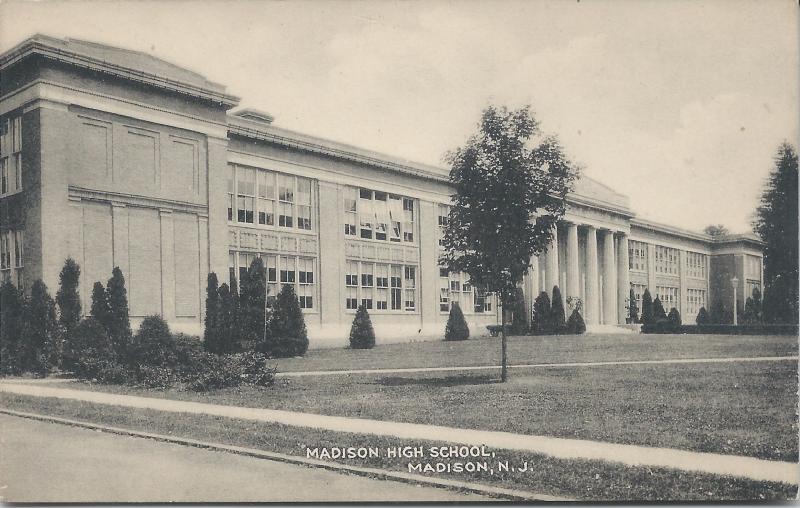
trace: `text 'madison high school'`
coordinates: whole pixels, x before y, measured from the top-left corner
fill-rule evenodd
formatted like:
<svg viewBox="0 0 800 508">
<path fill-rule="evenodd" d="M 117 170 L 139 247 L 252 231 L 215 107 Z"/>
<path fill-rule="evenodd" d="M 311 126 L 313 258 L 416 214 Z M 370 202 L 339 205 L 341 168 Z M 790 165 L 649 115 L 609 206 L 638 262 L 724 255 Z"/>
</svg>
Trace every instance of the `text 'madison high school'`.
<svg viewBox="0 0 800 508">
<path fill-rule="evenodd" d="M 217 82 L 143 53 L 72 39 L 63 40 L 36 35 L 0 56 L 0 277 L 22 286 L 40 277 L 54 293 L 65 258 L 72 256 L 80 265 L 83 309 L 88 314 L 93 281 L 106 281 L 118 265 L 126 276 L 131 318 L 161 313 L 176 330 L 202 334 L 206 276 L 212 270 L 225 282 L 247 268 L 254 256 L 261 256 L 267 268 L 269 294 L 275 295 L 281 284 L 293 284 L 305 314 L 312 346 L 344 345 L 357 305 L 366 304 L 380 341 L 442 336 L 451 302 L 459 302 L 474 334 L 499 321 L 496 299 L 471 286 L 464 276 L 439 269 L 438 256 L 451 193 L 447 169 L 416 163 L 276 127 L 271 116 L 248 109 L 230 112 L 239 102 Z M 587 177 L 581 177 L 568 197 L 569 209 L 548 251 L 533 262 L 523 286 L 528 306 L 539 292 L 558 285 L 565 296 L 581 297 L 589 330 L 625 323 L 630 288 L 639 300 L 645 288 L 692 323 L 700 308 L 733 301 L 732 277 L 738 277 L 740 302 L 762 284 L 761 242 L 751 234 L 718 238 L 636 218 L 627 197 Z"/>
</svg>

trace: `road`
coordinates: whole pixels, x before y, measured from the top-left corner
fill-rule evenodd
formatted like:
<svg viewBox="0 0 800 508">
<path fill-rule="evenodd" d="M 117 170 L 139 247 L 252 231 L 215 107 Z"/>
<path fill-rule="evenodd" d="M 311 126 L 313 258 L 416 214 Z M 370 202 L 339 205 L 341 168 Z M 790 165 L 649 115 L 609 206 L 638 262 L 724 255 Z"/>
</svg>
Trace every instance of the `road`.
<svg viewBox="0 0 800 508">
<path fill-rule="evenodd" d="M 343 474 L 325 470 L 113 434 L 0 414 L 0 502 L 220 502 L 407 501 L 422 502 L 445 501 L 480 501 L 489 499 L 478 495 Z"/>
</svg>

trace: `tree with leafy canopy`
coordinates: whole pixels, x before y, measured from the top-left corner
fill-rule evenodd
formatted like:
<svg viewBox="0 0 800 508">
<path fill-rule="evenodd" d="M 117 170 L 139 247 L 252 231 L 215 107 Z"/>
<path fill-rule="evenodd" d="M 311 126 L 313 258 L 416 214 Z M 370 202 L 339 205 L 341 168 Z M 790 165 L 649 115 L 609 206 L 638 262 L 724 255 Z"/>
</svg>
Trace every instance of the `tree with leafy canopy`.
<svg viewBox="0 0 800 508">
<path fill-rule="evenodd" d="M 553 296 L 552 300 L 550 318 L 550 328 L 552 333 L 558 334 L 564 331 L 566 324 L 566 314 L 560 290 L 558 286 L 554 286 L 552 292 Z"/>
<path fill-rule="evenodd" d="M 763 316 L 766 322 L 798 323 L 798 157 L 795 148 L 786 141 L 778 149 L 774 159 L 774 166 L 767 180 L 753 226 L 754 230 L 764 242 L 763 259 L 764 289 Z"/>
<path fill-rule="evenodd" d="M 646 288 L 643 294 L 642 299 L 642 305 L 641 320 L 640 318 L 642 324 L 651 324 L 655 322 L 653 302 L 651 294 L 649 291 L 649 288 Z"/>
<path fill-rule="evenodd" d="M 450 341 L 465 340 L 469 338 L 469 329 L 462 311 L 458 302 L 453 302 L 450 311 L 446 325 L 445 332 L 445 340 Z"/>
<path fill-rule="evenodd" d="M 132 338 L 132 333 L 129 316 L 129 309 L 124 275 L 119 267 L 114 267 L 112 274 L 106 285 L 109 313 L 107 328 L 108 332 L 116 353 L 119 358 L 124 358 L 127 354 L 126 349 Z"/>
<path fill-rule="evenodd" d="M 528 270 L 531 257 L 543 253 L 552 237 L 554 227 L 564 215 L 566 208 L 566 197 L 577 174 L 576 168 L 567 159 L 555 136 L 541 136 L 539 124 L 527 106 L 517 110 L 491 106 L 483 111 L 477 132 L 468 139 L 465 145 L 449 153 L 446 158 L 450 165 L 450 182 L 454 188 L 453 202 L 443 240 L 445 252 L 440 263 L 451 271 L 467 273 L 475 287 L 483 287 L 497 295 L 503 309 L 510 309 L 515 290 Z M 501 333 L 502 381 L 507 380 L 507 363 L 506 312 L 501 312 Z"/>
<path fill-rule="evenodd" d="M 59 321 L 68 337 L 72 330 L 77 326 L 80 321 L 82 313 L 82 308 L 79 291 L 79 285 L 81 270 L 79 265 L 71 258 L 67 258 L 59 275 L 59 288 L 56 294 L 56 302 L 58 306 L 59 314 Z"/>
<path fill-rule="evenodd" d="M 704 232 L 713 238 L 721 238 L 729 235 L 730 233 L 728 229 L 725 225 L 721 224 L 717 224 L 715 225 L 710 225 L 704 228 Z"/>
<path fill-rule="evenodd" d="M 271 336 L 271 354 L 279 358 L 302 356 L 306 353 L 309 343 L 305 322 L 300 305 L 292 284 L 284 284 L 277 296 L 271 315 L 269 325 Z"/>
<path fill-rule="evenodd" d="M 531 318 L 531 330 L 534 335 L 545 335 L 551 333 L 550 319 L 551 317 L 552 307 L 550 299 L 546 291 L 542 291 L 537 297 L 534 302 Z"/>
</svg>

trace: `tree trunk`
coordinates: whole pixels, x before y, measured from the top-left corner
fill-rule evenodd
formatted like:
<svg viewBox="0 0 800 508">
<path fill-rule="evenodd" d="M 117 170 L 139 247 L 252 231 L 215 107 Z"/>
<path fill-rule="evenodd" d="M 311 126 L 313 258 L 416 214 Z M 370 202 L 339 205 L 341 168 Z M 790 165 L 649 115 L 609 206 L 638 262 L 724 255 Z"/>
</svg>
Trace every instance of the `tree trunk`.
<svg viewBox="0 0 800 508">
<path fill-rule="evenodd" d="M 501 312 L 501 382 L 507 382 L 507 340 L 505 332 L 506 317 L 505 308 L 504 306 Z"/>
</svg>

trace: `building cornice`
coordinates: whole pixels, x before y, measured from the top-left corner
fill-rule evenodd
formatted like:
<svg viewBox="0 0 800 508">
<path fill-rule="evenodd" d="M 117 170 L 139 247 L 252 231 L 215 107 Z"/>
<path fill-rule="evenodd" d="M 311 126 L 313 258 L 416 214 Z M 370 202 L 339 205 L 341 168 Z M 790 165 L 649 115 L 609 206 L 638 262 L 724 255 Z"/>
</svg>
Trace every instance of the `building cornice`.
<svg viewBox="0 0 800 508">
<path fill-rule="evenodd" d="M 68 197 L 72 199 L 77 199 L 102 202 L 118 205 L 158 209 L 164 211 L 173 211 L 193 213 L 207 217 L 208 213 L 208 208 L 205 204 L 200 204 L 154 197 L 130 194 L 111 191 L 90 189 L 82 187 L 70 185 L 68 188 Z"/>
<path fill-rule="evenodd" d="M 39 55 L 45 58 L 128 80 L 145 84 L 214 103 L 229 108 L 238 105 L 240 98 L 208 87 L 201 87 L 188 83 L 146 72 L 140 69 L 134 69 L 103 60 L 58 46 L 60 40 L 38 35 L 24 41 L 18 45 L 0 56 L 0 73 L 8 67 L 32 55 Z"/>
</svg>

